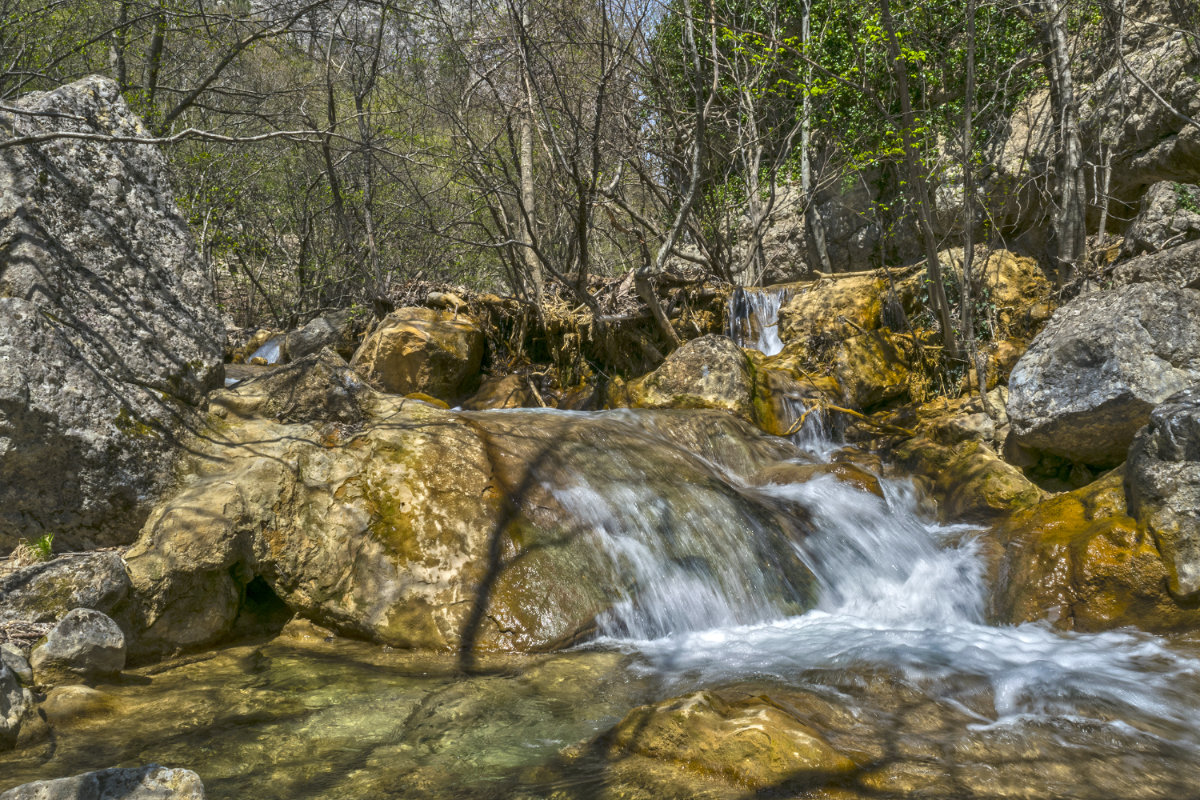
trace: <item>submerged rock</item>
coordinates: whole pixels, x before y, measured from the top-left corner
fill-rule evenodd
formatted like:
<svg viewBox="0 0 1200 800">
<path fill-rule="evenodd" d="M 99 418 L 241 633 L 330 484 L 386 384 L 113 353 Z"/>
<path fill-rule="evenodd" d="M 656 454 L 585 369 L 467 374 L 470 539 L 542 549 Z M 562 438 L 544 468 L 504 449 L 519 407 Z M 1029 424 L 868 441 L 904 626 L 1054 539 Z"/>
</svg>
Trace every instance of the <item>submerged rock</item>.
<svg viewBox="0 0 1200 800">
<path fill-rule="evenodd" d="M 87 773 L 73 777 L 47 781 L 38 781 L 13 788 L 0 794 L 0 800 L 204 800 L 205 794 L 203 785 L 198 775 L 190 770 L 176 768 L 170 769 L 153 764 L 140 768 L 116 768 Z"/>
<path fill-rule="evenodd" d="M 1200 591 L 1200 389 L 1193 387 L 1171 397 L 1151 414 L 1149 424 L 1139 432 L 1130 451 L 1126 481 L 1130 514 L 1153 535 L 1168 568 L 1171 591 L 1182 596 L 1192 596 Z"/>
<path fill-rule="evenodd" d="M 611 733 L 612 747 L 617 751 L 668 764 L 680 770 L 717 778 L 751 790 L 797 788 L 826 784 L 857 769 L 853 759 L 835 749 L 794 707 L 765 696 L 733 691 L 703 691 L 633 710 Z"/>
<path fill-rule="evenodd" d="M 484 334 L 473 320 L 453 313 L 423 308 L 413 307 L 400 309 L 386 316 L 366 338 L 353 357 L 352 364 L 362 377 L 377 388 L 393 394 L 426 393 L 445 400 L 453 400 L 470 391 L 472 382 L 477 378 L 484 350 Z"/>
<path fill-rule="evenodd" d="M 1200 316 L 1200 292 L 1151 282 L 1085 295 L 1059 309 L 1017 364 L 1010 377 L 1008 410 L 1015 441 L 1025 447 L 1097 467 L 1111 466 L 1122 462 L 1136 431 L 1148 421 L 1151 410 L 1168 397 L 1200 379 L 1200 329 L 1194 323 Z"/>
<path fill-rule="evenodd" d="M 14 547 L 19 539 L 54 533 L 56 546 L 74 550 L 132 541 L 157 493 L 170 478 L 176 433 L 206 392 L 221 383 L 223 325 L 206 300 L 212 293 L 186 224 L 176 208 L 168 184 L 167 159 L 153 146 L 62 138 L 6 149 L 0 157 L 0 212 L 6 244 L 0 270 L 0 554 Z M 98 135 L 144 136 L 147 130 L 125 103 L 115 82 L 93 76 L 49 92 L 32 93 L 14 102 L 17 108 L 33 114 L 0 112 L 0 123 L 19 137 L 58 129 Z"/>
<path fill-rule="evenodd" d="M 126 646 L 124 634 L 113 620 L 100 612 L 88 609 L 75 609 L 63 617 L 50 631 L 43 642 L 33 648 L 30 661 L 37 682 L 44 686 L 82 679 L 89 680 L 101 677 L 110 677 L 120 672 L 125 666 Z"/>
</svg>

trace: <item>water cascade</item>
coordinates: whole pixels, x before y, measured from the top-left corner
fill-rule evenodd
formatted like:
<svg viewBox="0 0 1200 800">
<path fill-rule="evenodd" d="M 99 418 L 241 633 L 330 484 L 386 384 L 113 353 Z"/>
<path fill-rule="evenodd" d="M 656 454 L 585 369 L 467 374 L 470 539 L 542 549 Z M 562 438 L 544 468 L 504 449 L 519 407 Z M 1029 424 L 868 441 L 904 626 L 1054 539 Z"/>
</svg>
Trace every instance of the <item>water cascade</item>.
<svg viewBox="0 0 1200 800">
<path fill-rule="evenodd" d="M 777 354 L 784 348 L 778 331 L 780 309 L 791 297 L 791 290 L 787 288 L 738 287 L 730 296 L 728 309 L 729 335 L 740 346 L 755 349 L 769 356 Z"/>
<path fill-rule="evenodd" d="M 143 680 L 108 688 L 110 715 L 59 734 L 52 758 L 0 753 L 0 787 L 104 763 L 185 763 L 203 775 L 213 798 L 253 795 L 266 800 L 329 797 L 507 798 L 627 796 L 596 791 L 615 780 L 603 751 L 582 751 L 635 707 L 705 689 L 739 686 L 762 694 L 790 687 L 838 708 L 849 736 L 876 736 L 897 775 L 926 776 L 922 797 L 1188 797 L 1200 783 L 1200 660 L 1196 641 L 1125 630 L 1096 634 L 1062 633 L 1044 625 L 994 626 L 986 623 L 986 531 L 928 520 L 910 483 L 881 478 L 882 498 L 823 475 L 798 483 L 760 485 L 750 477 L 765 458 L 819 469 L 811 453 L 783 440 L 740 439 L 730 429 L 679 426 L 686 413 L 514 411 L 471 414 L 479 426 L 552 427 L 569 423 L 576 435 L 533 468 L 541 496 L 615 576 L 611 608 L 597 622 L 598 636 L 567 652 L 510 658 L 476 675 L 462 675 L 441 655 L 392 653 L 345 641 L 299 647 L 293 639 L 156 668 Z M 891 790 L 863 796 L 911 796 Z"/>
<path fill-rule="evenodd" d="M 282 345 L 283 341 L 282 337 L 273 337 L 258 348 L 246 359 L 247 363 L 252 363 L 254 359 L 261 358 L 269 365 L 273 365 L 279 363 L 282 353 Z"/>
</svg>

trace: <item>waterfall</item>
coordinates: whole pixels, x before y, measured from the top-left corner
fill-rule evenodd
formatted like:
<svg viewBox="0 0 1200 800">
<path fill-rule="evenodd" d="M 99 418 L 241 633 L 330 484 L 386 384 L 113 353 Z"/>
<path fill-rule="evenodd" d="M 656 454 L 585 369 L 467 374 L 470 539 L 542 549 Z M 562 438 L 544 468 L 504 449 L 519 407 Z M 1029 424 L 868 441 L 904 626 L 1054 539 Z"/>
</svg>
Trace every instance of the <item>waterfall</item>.
<svg viewBox="0 0 1200 800">
<path fill-rule="evenodd" d="M 741 346 L 758 350 L 768 356 L 778 354 L 784 347 L 778 331 L 780 309 L 791 297 L 791 290 L 786 288 L 737 287 L 730 297 L 728 311 L 729 326 L 728 335 Z"/>
<path fill-rule="evenodd" d="M 273 337 L 258 348 L 246 359 L 247 364 L 251 362 L 256 358 L 262 358 L 267 364 L 272 365 L 276 364 L 280 361 L 281 353 L 282 337 Z"/>
</svg>

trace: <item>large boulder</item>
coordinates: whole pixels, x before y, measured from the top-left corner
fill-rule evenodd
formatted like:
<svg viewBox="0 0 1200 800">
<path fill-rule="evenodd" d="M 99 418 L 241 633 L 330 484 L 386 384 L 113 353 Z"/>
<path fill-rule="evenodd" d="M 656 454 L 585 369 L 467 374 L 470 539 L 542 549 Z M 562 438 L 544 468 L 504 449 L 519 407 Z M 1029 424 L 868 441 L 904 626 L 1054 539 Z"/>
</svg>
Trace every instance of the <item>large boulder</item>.
<svg viewBox="0 0 1200 800">
<path fill-rule="evenodd" d="M 37 682 L 42 686 L 114 676 L 125 667 L 126 651 L 125 637 L 117 623 L 103 613 L 89 609 L 75 609 L 63 617 L 50 631 L 43 642 L 32 650 L 30 661 Z"/>
<path fill-rule="evenodd" d="M 1013 515 L 998 531 L 1003 550 L 992 598 L 995 621 L 1008 624 L 1043 621 L 1065 630 L 1094 631 L 1133 625 L 1151 631 L 1190 629 L 1200 623 L 1200 609 L 1181 603 L 1168 591 L 1167 568 L 1152 535 L 1127 513 L 1123 470 L 1115 470 L 1081 489 L 1052 496 Z"/>
<path fill-rule="evenodd" d="M 121 554 L 112 550 L 87 553 L 64 554 L 50 561 L 23 567 L 0 578 L 0 622 L 53 623 L 75 608 L 87 608 L 110 614 L 128 596 L 129 582 Z"/>
<path fill-rule="evenodd" d="M 1059 309 L 1017 364 L 1009 378 L 1008 411 L 1016 444 L 1088 465 L 1111 466 L 1122 462 L 1136 432 L 1148 421 L 1151 410 L 1168 397 L 1200 379 L 1200 329 L 1194 322 L 1200 315 L 1200 291 L 1148 282 L 1085 295 Z"/>
<path fill-rule="evenodd" d="M 717 409 L 730 412 L 749 421 L 754 421 L 753 397 L 754 383 L 751 360 L 746 351 L 727 337 L 713 334 L 689 341 L 670 355 L 658 369 L 628 385 L 629 405 L 639 408 L 662 409 Z"/>
<path fill-rule="evenodd" d="M 165 157 L 153 146 L 60 138 L 5 149 L 0 155 L 0 381 L 0 553 L 49 531 L 64 550 L 132 541 L 154 497 L 170 477 L 176 432 L 206 391 L 221 383 L 223 326 L 206 301 L 212 294 L 185 221 L 174 206 Z M 115 82 L 93 76 L 50 92 L 34 93 L 15 101 L 15 111 L 0 111 L 0 126 L 19 136 L 61 130 L 94 135 L 143 136 L 149 133 L 125 103 Z"/>
<path fill-rule="evenodd" d="M 353 311 L 348 309 L 333 312 L 313 319 L 304 326 L 288 333 L 283 337 L 282 352 L 290 362 L 318 352 L 327 347 L 335 351 L 346 360 L 352 358 L 357 346 L 355 338 L 356 317 Z"/>
<path fill-rule="evenodd" d="M 1167 565 L 1171 590 L 1178 595 L 1191 596 L 1200 591 L 1200 389 L 1192 387 L 1168 399 L 1151 414 L 1149 424 L 1139 432 L 1130 451 L 1126 482 L 1130 512 L 1154 537 Z"/>
<path fill-rule="evenodd" d="M 1111 280 L 1114 285 L 1125 285 L 1133 283 L 1159 282 L 1174 286 L 1200 289 L 1200 241 L 1193 241 L 1166 249 L 1159 252 L 1151 252 L 1117 263 L 1111 271 Z"/>
<path fill-rule="evenodd" d="M 0 794 L 0 800 L 204 800 L 205 794 L 203 785 L 198 775 L 189 769 L 167 768 L 154 764 L 139 768 L 113 768 L 55 780 L 39 781 L 21 785 Z"/>
<path fill-rule="evenodd" d="M 475 322 L 462 315 L 425 308 L 401 308 L 385 317 L 366 338 L 353 357 L 352 364 L 367 381 L 380 390 L 396 394 L 425 393 L 444 400 L 455 400 L 471 390 L 478 377 L 485 341 L 483 333 Z"/>
<path fill-rule="evenodd" d="M 355 426 L 280 421 L 259 415 L 270 395 L 251 384 L 213 396 L 222 413 L 180 491 L 157 508 L 126 557 L 135 599 L 130 622 L 136 653 L 161 653 L 215 642 L 230 631 L 251 581 L 264 585 L 294 612 L 338 631 L 397 646 L 461 651 L 538 650 L 569 644 L 603 624 L 661 627 L 676 611 L 677 586 L 716 579 L 738 600 L 721 607 L 702 603 L 694 612 L 745 621 L 805 607 L 810 600 L 810 576 L 791 546 L 806 524 L 794 508 L 743 490 L 724 471 L 747 476 L 795 451 L 730 415 L 716 412 L 623 411 L 596 418 L 552 412 L 454 413 L 418 401 L 366 391 L 359 399 L 365 415 Z M 637 565 L 622 560 L 620 541 L 641 549 Z"/>
<path fill-rule="evenodd" d="M 34 699 L 31 691 L 23 685 L 15 671 L 11 669 L 6 661 L 0 659 L 0 751 L 12 748 L 16 743 L 22 726 L 33 710 Z"/>
<path fill-rule="evenodd" d="M 1128 256 L 1159 252 L 1200 238 L 1200 187 L 1191 184 L 1163 181 L 1150 186 L 1143 197 L 1140 211 L 1127 230 L 1122 252 Z"/>
</svg>

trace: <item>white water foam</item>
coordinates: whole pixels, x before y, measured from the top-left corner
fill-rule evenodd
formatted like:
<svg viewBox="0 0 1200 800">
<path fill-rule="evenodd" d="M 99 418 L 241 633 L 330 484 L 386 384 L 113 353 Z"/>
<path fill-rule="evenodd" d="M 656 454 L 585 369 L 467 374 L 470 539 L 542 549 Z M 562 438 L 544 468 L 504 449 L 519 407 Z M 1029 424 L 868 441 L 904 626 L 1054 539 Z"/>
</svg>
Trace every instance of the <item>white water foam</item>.
<svg viewBox="0 0 1200 800">
<path fill-rule="evenodd" d="M 729 336 L 740 346 L 755 349 L 769 356 L 782 352 L 783 345 L 779 332 L 779 311 L 791 296 L 790 289 L 768 289 L 753 287 L 746 288 L 738 287 L 730 297 L 728 313 L 729 323 Z"/>
<path fill-rule="evenodd" d="M 980 726 L 1006 725 L 1058 719 L 1117 726 L 1168 738 L 1200 754 L 1200 711 L 1194 703 L 1200 691 L 1200 660 L 1177 652 L 1161 637 L 1133 630 L 1088 634 L 1063 633 L 1042 624 L 993 627 L 984 623 L 985 572 L 971 528 L 936 524 L 919 517 L 913 492 L 902 484 L 885 481 L 886 501 L 856 490 L 829 477 L 802 484 L 769 488 L 766 492 L 804 504 L 811 511 L 817 532 L 798 548 L 821 586 L 818 607 L 802 615 L 739 626 L 683 631 L 653 639 L 609 638 L 605 644 L 641 654 L 653 671 L 678 688 L 764 678 L 796 682 L 812 671 L 886 671 L 933 697 L 956 703 L 956 695 L 973 696 L 982 685 L 989 689 L 994 713 L 979 717 Z"/>
</svg>

